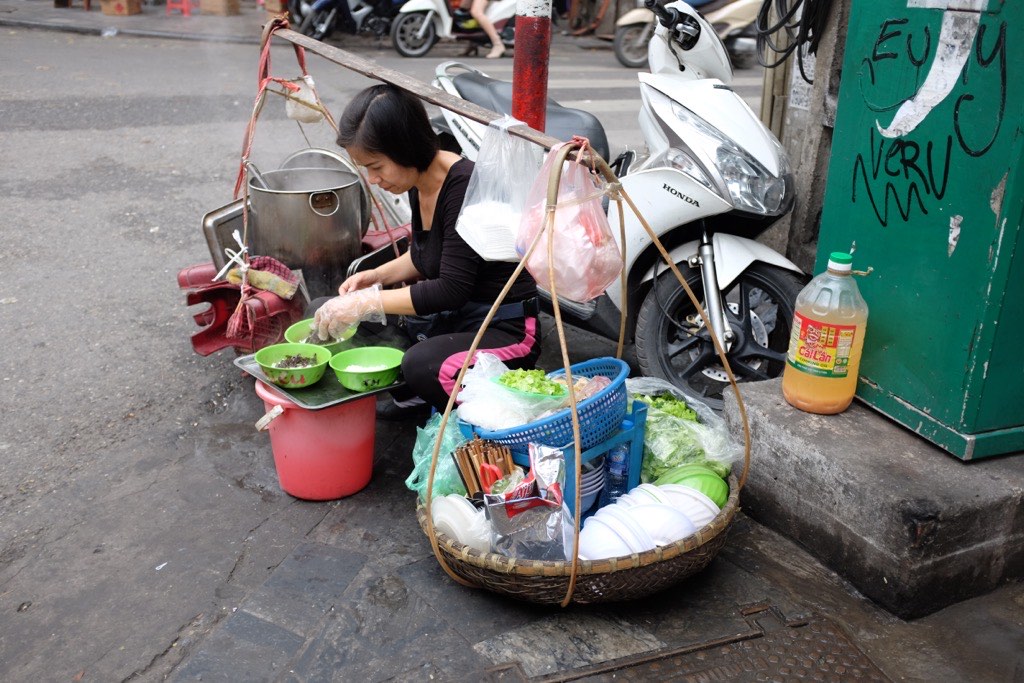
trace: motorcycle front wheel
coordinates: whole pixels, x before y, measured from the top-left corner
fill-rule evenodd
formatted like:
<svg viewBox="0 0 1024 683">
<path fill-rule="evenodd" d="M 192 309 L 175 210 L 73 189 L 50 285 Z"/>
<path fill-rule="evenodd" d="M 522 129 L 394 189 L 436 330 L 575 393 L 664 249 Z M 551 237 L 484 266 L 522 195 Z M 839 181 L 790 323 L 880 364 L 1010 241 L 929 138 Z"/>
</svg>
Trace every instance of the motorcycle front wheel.
<svg viewBox="0 0 1024 683">
<path fill-rule="evenodd" d="M 647 33 L 647 23 L 640 23 L 617 27 L 614 35 L 613 44 L 615 56 L 622 65 L 631 68 L 644 68 L 648 62 L 648 45 L 644 38 Z"/>
<path fill-rule="evenodd" d="M 303 19 L 299 27 L 298 32 L 317 40 L 323 40 L 330 36 L 334 28 L 334 18 L 331 10 L 311 10 Z"/>
<path fill-rule="evenodd" d="M 724 404 L 723 394 L 730 392 L 729 382 L 707 329 L 685 291 L 669 270 L 659 275 L 638 312 L 635 337 L 637 361 L 644 375 L 662 378 L 674 384 L 687 394 L 706 403 L 715 410 L 721 410 Z M 727 320 L 736 337 L 726 353 L 729 364 L 738 382 L 767 380 L 781 375 L 784 368 L 797 297 L 804 284 L 794 272 L 756 262 L 743 272 L 723 293 Z M 698 269 L 681 268 L 682 274 L 698 300 L 704 305 L 702 280 Z"/>
<path fill-rule="evenodd" d="M 429 20 L 427 14 L 422 12 L 399 13 L 392 24 L 391 31 L 392 43 L 398 53 L 404 57 L 420 57 L 426 55 L 431 49 L 437 40 L 436 28 L 433 22 Z M 424 31 L 422 37 L 419 34 L 422 27 Z M 424 29 L 424 23 L 427 23 Z"/>
</svg>

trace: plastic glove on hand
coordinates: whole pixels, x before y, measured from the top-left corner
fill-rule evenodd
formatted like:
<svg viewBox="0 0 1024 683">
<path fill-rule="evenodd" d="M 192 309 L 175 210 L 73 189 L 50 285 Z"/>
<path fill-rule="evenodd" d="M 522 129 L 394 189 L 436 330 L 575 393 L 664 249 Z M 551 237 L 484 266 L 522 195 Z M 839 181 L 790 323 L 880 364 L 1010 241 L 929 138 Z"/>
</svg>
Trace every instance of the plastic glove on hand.
<svg viewBox="0 0 1024 683">
<path fill-rule="evenodd" d="M 316 334 L 320 340 L 325 341 L 340 338 L 345 331 L 354 323 L 358 322 L 358 315 L 349 297 L 345 295 L 330 299 L 316 311 L 314 318 L 314 326 Z"/>
<path fill-rule="evenodd" d="M 314 315 L 314 325 L 321 340 L 341 338 L 345 331 L 353 324 L 364 320 L 385 323 L 386 319 L 384 312 L 380 285 L 348 293 L 328 300 Z"/>
</svg>

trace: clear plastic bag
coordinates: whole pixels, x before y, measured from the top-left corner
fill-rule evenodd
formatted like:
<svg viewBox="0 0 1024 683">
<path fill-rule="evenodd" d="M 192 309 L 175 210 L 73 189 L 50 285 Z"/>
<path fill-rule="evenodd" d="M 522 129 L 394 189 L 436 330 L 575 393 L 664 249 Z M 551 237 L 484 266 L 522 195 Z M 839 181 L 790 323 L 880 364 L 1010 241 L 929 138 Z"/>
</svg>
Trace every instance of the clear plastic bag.
<svg viewBox="0 0 1024 683">
<path fill-rule="evenodd" d="M 709 406 L 686 395 L 674 385 L 662 379 L 649 377 L 639 377 L 626 379 L 626 388 L 631 400 L 639 395 L 654 397 L 667 394 L 683 402 L 697 414 L 698 422 L 678 417 L 649 405 L 645 427 L 643 464 L 641 470 L 641 481 L 650 483 L 674 467 L 685 464 L 696 463 L 707 465 L 724 477 L 728 475 L 732 465 L 743 456 L 743 448 L 730 434 L 725 420 L 714 412 Z"/>
<path fill-rule="evenodd" d="M 307 74 L 297 79 L 290 81 L 299 87 L 297 91 L 289 93 L 289 97 L 286 101 L 286 116 L 290 119 L 305 123 L 316 123 L 324 119 L 324 115 L 316 94 L 315 87 L 312 77 Z"/>
<path fill-rule="evenodd" d="M 507 129 L 522 122 L 506 116 L 490 124 L 483 139 L 473 172 L 469 181 L 463 206 L 456 225 L 456 231 L 483 259 L 493 261 L 520 261 L 515 249 L 515 239 L 532 181 L 540 165 L 540 148 L 524 139 L 511 135 Z"/>
<path fill-rule="evenodd" d="M 467 492 L 451 454 L 465 441 L 457 425 L 456 421 L 450 418 L 442 439 L 434 481 L 432 496 L 439 497 L 454 493 L 465 496 Z M 418 492 L 420 500 L 425 500 L 434 446 L 440 429 L 442 413 L 434 413 L 422 428 L 417 428 L 417 435 L 412 454 L 414 469 L 404 483 L 409 489 Z"/>
<path fill-rule="evenodd" d="M 557 295 L 573 301 L 586 302 L 602 294 L 618 277 L 622 270 L 622 258 L 602 206 L 602 198 L 605 193 L 604 181 L 584 165 L 575 161 L 567 161 L 562 168 L 553 226 L 554 234 L 553 253 Z M 551 171 L 562 144 L 550 150 L 532 186 L 520 224 L 515 247 L 520 259 L 524 256 L 538 233 L 544 228 L 547 218 L 547 197 Z M 542 239 L 527 262 L 526 268 L 542 288 L 551 291 L 548 263 L 547 236 Z"/>
<path fill-rule="evenodd" d="M 530 423 L 545 412 L 562 408 L 568 400 L 568 396 L 551 396 L 529 395 L 512 390 L 499 383 L 497 379 L 509 369 L 496 355 L 488 353 L 477 353 L 473 367 L 467 371 L 463 381 L 463 387 L 458 394 L 459 406 L 457 410 L 458 417 L 464 421 L 487 430 L 502 430 Z"/>
</svg>

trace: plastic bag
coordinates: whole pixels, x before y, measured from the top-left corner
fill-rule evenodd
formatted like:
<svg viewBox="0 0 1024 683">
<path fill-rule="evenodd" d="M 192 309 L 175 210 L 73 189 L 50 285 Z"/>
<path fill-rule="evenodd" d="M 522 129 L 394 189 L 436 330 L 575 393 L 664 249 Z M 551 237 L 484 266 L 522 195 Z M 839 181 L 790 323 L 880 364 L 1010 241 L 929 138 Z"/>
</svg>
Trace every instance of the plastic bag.
<svg viewBox="0 0 1024 683">
<path fill-rule="evenodd" d="M 529 447 L 531 467 L 529 474 L 519 485 L 501 494 L 484 494 L 485 512 L 491 527 L 491 546 L 493 551 L 512 558 L 533 560 L 568 561 L 572 550 L 575 522 L 563 499 L 566 463 L 562 450 L 530 443 Z"/>
<path fill-rule="evenodd" d="M 643 461 L 641 471 L 641 480 L 649 484 L 671 469 L 682 464 L 697 463 L 709 466 L 725 478 L 731 469 L 733 463 L 743 456 L 743 447 L 733 439 L 724 420 L 705 404 L 685 395 L 679 388 L 661 378 L 639 377 L 626 379 L 626 388 L 631 400 L 639 395 L 656 396 L 667 394 L 686 403 L 697 415 L 699 421 L 680 418 L 649 405 L 645 427 Z"/>
<path fill-rule="evenodd" d="M 485 260 L 519 262 L 519 256 L 515 249 L 515 239 L 532 181 L 540 165 L 540 148 L 526 140 L 509 134 L 508 127 L 522 124 L 517 120 L 506 116 L 490 124 L 483 139 L 473 172 L 469 181 L 463 206 L 456 225 L 457 233 Z"/>
<path fill-rule="evenodd" d="M 455 420 L 450 418 L 442 439 L 434 480 L 432 496 L 438 497 L 454 493 L 465 496 L 467 492 L 451 454 L 465 440 L 460 431 Z M 417 428 L 417 435 L 412 453 L 414 469 L 404 483 L 409 489 L 418 492 L 420 500 L 425 500 L 434 446 L 440 428 L 442 413 L 436 413 L 430 417 L 422 428 Z"/>
<path fill-rule="evenodd" d="M 311 76 L 307 74 L 290 82 L 298 86 L 298 90 L 290 93 L 286 101 L 286 116 L 290 119 L 305 123 L 316 123 L 324 119 L 324 115 L 315 91 L 315 85 Z"/>
<path fill-rule="evenodd" d="M 622 270 L 622 258 L 602 206 L 602 198 L 605 192 L 604 182 L 584 165 L 574 161 L 567 161 L 562 168 L 553 227 L 554 231 L 553 258 L 558 296 L 577 302 L 586 302 L 602 294 L 618 277 Z M 536 236 L 546 225 L 548 186 L 552 168 L 562 144 L 551 149 L 531 188 L 519 228 L 515 247 L 519 257 L 523 258 Z M 538 244 L 527 262 L 526 268 L 541 288 L 551 291 L 548 263 L 547 235 Z"/>
<path fill-rule="evenodd" d="M 563 408 L 568 396 L 545 396 L 527 395 L 510 389 L 497 382 L 497 378 L 510 369 L 492 353 L 477 353 L 473 367 L 468 370 L 463 381 L 463 386 L 458 395 L 460 404 L 457 410 L 458 417 L 464 421 L 487 430 L 501 430 L 528 424 L 545 412 Z"/>
</svg>

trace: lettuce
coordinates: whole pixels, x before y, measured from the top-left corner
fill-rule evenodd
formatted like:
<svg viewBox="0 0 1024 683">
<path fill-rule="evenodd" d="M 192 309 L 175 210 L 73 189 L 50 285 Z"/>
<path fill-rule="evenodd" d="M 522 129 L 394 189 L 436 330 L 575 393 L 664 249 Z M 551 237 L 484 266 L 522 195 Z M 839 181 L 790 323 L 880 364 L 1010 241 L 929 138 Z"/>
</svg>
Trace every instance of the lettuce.
<svg viewBox="0 0 1024 683">
<path fill-rule="evenodd" d="M 653 482 L 670 470 L 681 465 L 695 463 L 707 466 L 726 479 L 731 468 L 729 464 L 709 457 L 703 445 L 710 440 L 712 429 L 702 424 L 694 410 L 683 401 L 669 394 L 650 395 L 636 394 L 632 397 L 649 405 L 645 427 L 645 445 L 641 473 L 642 482 Z"/>
<path fill-rule="evenodd" d="M 547 396 L 560 396 L 566 393 L 565 385 L 553 381 L 547 377 L 543 370 L 537 369 L 532 370 L 517 369 L 506 372 L 498 377 L 498 382 L 504 386 L 523 392 Z"/>
</svg>

